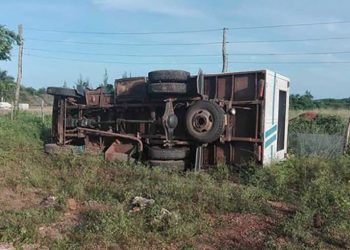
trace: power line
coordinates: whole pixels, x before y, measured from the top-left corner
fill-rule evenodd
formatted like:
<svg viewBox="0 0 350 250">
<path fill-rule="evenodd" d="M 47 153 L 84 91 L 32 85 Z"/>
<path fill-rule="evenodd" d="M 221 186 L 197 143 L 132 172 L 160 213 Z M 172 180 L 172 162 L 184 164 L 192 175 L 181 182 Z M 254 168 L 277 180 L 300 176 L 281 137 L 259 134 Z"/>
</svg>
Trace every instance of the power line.
<svg viewBox="0 0 350 250">
<path fill-rule="evenodd" d="M 233 44 L 254 43 L 274 43 L 293 42 L 300 42 L 317 41 L 321 41 L 340 40 L 345 40 L 350 39 L 350 37 L 331 37 L 327 38 L 315 38 L 297 39 L 290 39 L 272 40 L 251 40 L 235 41 L 227 42 Z"/>
<path fill-rule="evenodd" d="M 25 48 L 26 51 L 38 51 L 58 53 L 76 54 L 81 55 L 105 56 L 109 56 L 132 57 L 143 57 L 147 58 L 162 57 L 222 57 L 218 54 L 127 54 L 105 53 L 101 53 L 81 52 L 65 50 L 54 50 L 35 48 Z M 287 56 L 310 55 L 329 55 L 346 54 L 350 54 L 350 51 L 327 51 L 325 52 L 306 52 L 284 53 L 239 53 L 241 52 L 233 53 L 228 53 L 228 55 L 243 56 Z"/>
<path fill-rule="evenodd" d="M 350 64 L 350 61 L 308 61 L 304 62 L 298 61 L 289 61 L 283 62 L 284 61 L 280 62 L 229 62 L 232 63 L 239 63 L 256 64 Z"/>
<path fill-rule="evenodd" d="M 286 53 L 235 53 L 232 55 L 241 55 L 258 56 L 286 56 L 305 55 L 327 55 L 346 54 L 350 54 L 350 51 L 331 51 L 329 52 L 304 52 Z"/>
<path fill-rule="evenodd" d="M 262 26 L 252 26 L 238 27 L 234 27 L 228 28 L 229 30 L 233 30 L 252 29 L 258 29 L 277 28 L 293 27 L 312 26 L 324 25 L 337 24 L 349 24 L 350 22 L 350 21 L 331 21 L 327 22 L 317 22 L 305 23 L 287 24 L 268 25 Z"/>
<path fill-rule="evenodd" d="M 86 60 L 74 58 L 67 58 L 48 56 L 44 56 L 31 54 L 25 53 L 25 55 L 32 57 L 42 58 L 49 59 L 59 60 L 72 61 L 84 62 L 93 63 L 105 63 L 116 64 L 135 65 L 139 65 L 152 64 L 157 65 L 164 64 L 164 62 L 133 62 L 113 61 L 96 61 Z M 195 64 L 202 64 L 204 63 L 194 62 L 186 62 L 180 64 L 190 64 L 188 65 Z M 210 62 L 206 62 L 203 64 L 216 64 L 218 63 Z M 178 63 L 168 62 L 167 63 L 172 64 L 176 64 Z"/>
<path fill-rule="evenodd" d="M 29 28 L 27 29 L 42 32 L 62 33 L 75 34 L 82 34 L 103 35 L 144 35 L 165 34 L 171 34 L 192 33 L 199 33 L 210 32 L 219 31 L 223 30 L 221 28 L 209 29 L 190 30 L 174 31 L 164 31 L 144 32 L 116 32 L 96 31 L 83 31 L 63 30 L 53 30 L 47 29 L 33 28 Z"/>
<path fill-rule="evenodd" d="M 84 31 L 64 30 L 48 29 L 44 29 L 32 27 L 26 29 L 41 32 L 63 33 L 74 34 L 81 34 L 104 35 L 147 35 L 164 34 L 199 33 L 214 32 L 221 31 L 223 28 L 203 29 L 188 30 L 168 31 L 163 31 L 129 32 L 118 32 L 96 31 Z M 346 24 L 350 23 L 350 21 L 327 21 L 323 22 L 315 22 L 305 23 L 283 24 L 270 25 L 258 26 L 247 26 L 233 27 L 227 28 L 230 30 L 243 30 L 262 29 L 277 28 L 296 27 L 311 26 L 315 26 L 335 24 Z"/>
<path fill-rule="evenodd" d="M 130 46 L 179 46 L 184 45 L 182 46 L 193 45 L 208 45 L 221 44 L 221 42 L 203 42 L 183 43 L 121 43 L 101 42 L 90 42 L 80 41 L 60 40 L 54 40 L 42 39 L 30 38 L 26 38 L 26 40 L 40 41 L 43 42 L 62 43 L 80 44 L 97 45 L 111 45 Z"/>
<path fill-rule="evenodd" d="M 27 38 L 26 40 L 55 43 L 65 43 L 76 44 L 99 45 L 107 45 L 130 46 L 190 46 L 197 45 L 195 46 L 204 45 L 215 45 L 222 44 L 222 42 L 204 42 L 182 43 L 123 43 L 101 42 L 91 42 L 81 41 L 59 40 L 40 39 L 32 38 Z M 270 40 L 252 40 L 230 41 L 226 42 L 229 44 L 238 44 L 261 43 L 276 43 L 293 42 L 297 42 L 320 41 L 343 40 L 349 40 L 350 37 L 330 37 L 326 38 L 316 38 L 296 39 L 292 39 Z"/>
<path fill-rule="evenodd" d="M 50 50 L 34 48 L 25 48 L 25 50 L 30 51 L 39 51 L 48 52 L 61 53 L 74 54 L 85 55 L 89 55 L 100 56 L 98 55 L 107 56 L 111 56 L 130 57 L 143 57 L 147 58 L 162 57 L 218 57 L 221 55 L 213 54 L 165 54 L 157 55 L 151 54 L 147 55 L 143 54 L 126 54 L 106 53 L 101 53 L 81 52 L 74 51 L 60 50 Z"/>
<path fill-rule="evenodd" d="M 64 58 L 60 57 L 44 56 L 25 53 L 26 56 L 35 57 L 45 59 L 63 60 L 66 61 L 75 61 L 93 63 L 103 63 L 116 64 L 137 65 L 135 64 L 142 65 L 146 65 L 150 64 L 157 65 L 163 65 L 166 63 L 162 62 L 134 62 L 112 61 L 97 61 L 85 60 L 73 58 Z M 228 63 L 251 64 L 350 64 L 350 61 L 304 61 L 306 62 L 298 61 L 289 61 L 267 62 L 262 62 L 240 61 L 231 61 Z M 181 63 L 175 62 L 165 62 L 168 64 L 181 64 L 181 65 L 185 64 L 192 65 L 190 64 L 199 65 L 212 65 L 221 64 L 221 62 L 184 62 L 186 63 L 180 62 Z"/>
</svg>

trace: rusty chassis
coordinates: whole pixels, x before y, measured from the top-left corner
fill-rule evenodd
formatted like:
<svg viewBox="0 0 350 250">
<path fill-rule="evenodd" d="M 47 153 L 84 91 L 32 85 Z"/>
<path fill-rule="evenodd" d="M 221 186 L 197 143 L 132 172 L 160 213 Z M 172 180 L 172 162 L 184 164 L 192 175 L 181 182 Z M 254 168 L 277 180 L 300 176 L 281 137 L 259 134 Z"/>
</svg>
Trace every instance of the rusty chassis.
<svg viewBox="0 0 350 250">
<path fill-rule="evenodd" d="M 172 162 L 182 168 L 199 170 L 221 163 L 235 165 L 252 160 L 261 164 L 263 152 L 263 120 L 265 71 L 205 75 L 201 72 L 195 76 L 189 76 L 188 72 L 174 71 L 155 71 L 148 78 L 142 77 L 120 79 L 116 80 L 114 93 L 108 93 L 102 88 L 91 90 L 86 89 L 83 95 L 70 95 L 63 92 L 50 90 L 54 97 L 52 132 L 53 143 L 61 146 L 72 145 L 84 147 L 87 151 L 91 150 L 103 152 L 107 160 L 127 161 L 134 160 L 156 164 L 169 166 Z"/>
</svg>

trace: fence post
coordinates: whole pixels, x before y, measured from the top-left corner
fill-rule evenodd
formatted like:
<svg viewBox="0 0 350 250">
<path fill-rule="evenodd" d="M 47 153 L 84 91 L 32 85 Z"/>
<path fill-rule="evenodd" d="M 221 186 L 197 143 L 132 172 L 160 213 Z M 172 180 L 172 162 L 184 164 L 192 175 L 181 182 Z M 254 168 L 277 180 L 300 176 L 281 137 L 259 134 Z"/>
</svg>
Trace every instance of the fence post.
<svg viewBox="0 0 350 250">
<path fill-rule="evenodd" d="M 343 154 L 346 154 L 348 150 L 349 145 L 350 129 L 350 117 L 349 119 L 346 130 L 344 135 L 344 139 Z"/>
<path fill-rule="evenodd" d="M 41 103 L 41 111 L 42 123 L 44 123 L 44 101 L 42 98 Z"/>
<path fill-rule="evenodd" d="M 11 102 L 11 120 L 15 119 L 14 118 L 14 102 Z"/>
</svg>

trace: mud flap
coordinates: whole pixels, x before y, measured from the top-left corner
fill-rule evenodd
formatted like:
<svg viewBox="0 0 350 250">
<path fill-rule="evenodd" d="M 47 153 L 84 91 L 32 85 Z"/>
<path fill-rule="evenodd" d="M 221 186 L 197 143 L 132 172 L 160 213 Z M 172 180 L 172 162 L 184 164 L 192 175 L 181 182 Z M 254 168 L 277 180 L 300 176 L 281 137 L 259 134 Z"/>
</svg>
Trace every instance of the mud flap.
<svg viewBox="0 0 350 250">
<path fill-rule="evenodd" d="M 197 80 L 197 93 L 202 96 L 204 95 L 204 75 L 202 70 L 200 69 L 198 73 Z"/>
<path fill-rule="evenodd" d="M 108 161 L 117 161 L 122 162 L 133 161 L 134 159 L 130 157 L 130 153 L 134 147 L 132 144 L 119 144 L 115 142 L 110 145 L 110 146 L 105 152 L 105 159 Z"/>
<path fill-rule="evenodd" d="M 197 172 L 201 170 L 203 163 L 203 146 L 198 146 L 196 149 L 195 163 L 195 167 L 194 168 L 195 172 Z"/>
</svg>

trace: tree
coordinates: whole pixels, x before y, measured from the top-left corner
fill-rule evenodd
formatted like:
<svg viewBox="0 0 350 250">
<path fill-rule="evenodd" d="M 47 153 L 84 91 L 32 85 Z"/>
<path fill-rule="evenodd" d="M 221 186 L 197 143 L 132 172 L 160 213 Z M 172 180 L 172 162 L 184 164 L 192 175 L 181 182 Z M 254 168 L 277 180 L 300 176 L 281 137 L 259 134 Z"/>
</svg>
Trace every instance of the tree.
<svg viewBox="0 0 350 250">
<path fill-rule="evenodd" d="M 46 88 L 45 87 L 41 87 L 43 88 L 39 88 L 36 92 L 37 92 L 37 94 L 41 95 L 46 93 Z"/>
<path fill-rule="evenodd" d="M 21 43 L 20 38 L 16 33 L 6 28 L 5 26 L 1 25 L 0 26 L 0 60 L 9 60 L 11 59 L 10 54 L 11 48 L 12 50 L 12 45 L 15 44 L 19 45 Z"/>
<path fill-rule="evenodd" d="M 1 70 L 0 68 L 0 81 L 14 81 L 14 77 L 8 75 L 6 70 Z"/>
<path fill-rule="evenodd" d="M 81 74 L 80 75 L 76 83 L 77 87 L 89 88 L 90 86 L 90 84 L 89 79 L 83 80 L 83 78 Z"/>
<path fill-rule="evenodd" d="M 306 91 L 305 94 L 301 95 L 298 94 L 294 95 L 290 95 L 290 108 L 292 109 L 301 110 L 312 109 L 316 107 L 316 106 L 315 102 L 313 98 L 314 98 L 310 92 L 311 91 Z"/>
<path fill-rule="evenodd" d="M 14 77 L 8 75 L 6 71 L 0 69 L 0 97 L 6 101 L 12 101 L 14 96 L 16 84 L 14 81 Z"/>
<path fill-rule="evenodd" d="M 103 86 L 106 87 L 108 83 L 108 73 L 106 67 L 105 70 L 103 78 Z"/>
<path fill-rule="evenodd" d="M 23 89 L 27 92 L 32 95 L 35 95 L 37 91 L 36 90 L 35 88 L 31 87 L 26 87 L 22 86 Z"/>
<path fill-rule="evenodd" d="M 129 75 L 127 71 L 124 71 L 123 75 L 122 73 L 122 78 L 131 78 L 132 76 L 130 71 Z"/>
<path fill-rule="evenodd" d="M 105 70 L 103 78 L 103 83 L 99 86 L 103 88 L 106 93 L 113 93 L 114 91 L 114 86 L 112 84 L 108 84 L 108 73 L 106 67 Z"/>
</svg>

